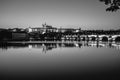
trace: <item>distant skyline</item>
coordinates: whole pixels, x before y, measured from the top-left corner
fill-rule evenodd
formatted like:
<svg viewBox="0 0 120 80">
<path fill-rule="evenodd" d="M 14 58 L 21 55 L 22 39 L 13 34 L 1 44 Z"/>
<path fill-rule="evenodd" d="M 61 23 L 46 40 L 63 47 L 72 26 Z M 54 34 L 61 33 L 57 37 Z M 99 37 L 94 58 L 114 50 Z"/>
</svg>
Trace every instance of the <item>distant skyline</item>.
<svg viewBox="0 0 120 80">
<path fill-rule="evenodd" d="M 119 9 L 117 12 L 106 12 L 106 7 L 103 2 L 99 2 L 99 0 L 0 0 L 0 28 L 13 28 L 15 27 L 26 28 L 30 26 L 33 27 L 42 27 L 42 24 L 46 22 L 49 25 L 51 25 L 55 27 L 59 27 L 68 28 L 66 27 L 73 28 L 77 28 L 81 27 L 83 29 L 120 29 L 120 13 Z"/>
</svg>

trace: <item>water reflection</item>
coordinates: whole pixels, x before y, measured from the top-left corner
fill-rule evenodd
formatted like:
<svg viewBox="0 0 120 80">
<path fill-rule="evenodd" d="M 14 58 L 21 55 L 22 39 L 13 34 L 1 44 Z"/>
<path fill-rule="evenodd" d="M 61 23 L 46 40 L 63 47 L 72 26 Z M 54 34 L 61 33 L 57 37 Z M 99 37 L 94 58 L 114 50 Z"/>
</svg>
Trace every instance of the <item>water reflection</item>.
<svg viewBox="0 0 120 80">
<path fill-rule="evenodd" d="M 97 76 L 100 78 L 101 78 L 101 74 L 103 77 L 107 75 L 107 77 L 111 76 L 112 78 L 115 74 L 115 79 L 117 74 L 119 78 L 120 69 L 119 71 L 120 63 L 120 54 L 119 56 L 120 48 L 120 43 L 114 42 L 57 42 L 47 43 L 49 42 L 39 43 L 26 43 L 20 42 L 22 43 L 1 43 L 0 46 L 0 66 L 1 64 L 0 71 L 0 75 L 7 77 L 13 78 L 13 76 L 32 78 L 35 80 L 34 78 L 38 77 L 43 78 L 48 77 L 46 78 L 52 77 L 53 79 L 56 75 L 57 78 L 63 76 L 67 76 L 67 78 L 77 78 L 72 80 L 74 80 L 82 76 L 86 78 L 90 76 L 94 77 Z M 47 79 L 50 80 L 54 80 L 52 79 Z M 70 79 L 66 79 L 64 80 L 68 80 Z M 41 54 L 42 52 L 43 52 L 43 54 Z M 44 53 L 48 53 L 46 54 L 44 54 Z M 4 50 L 6 51 L 1 51 Z"/>
<path fill-rule="evenodd" d="M 70 42 L 61 43 L 63 42 L 59 43 L 54 43 L 56 42 L 52 43 L 0 43 L 0 49 L 6 50 L 10 48 L 15 48 L 13 49 L 22 48 L 34 48 L 39 49 L 40 47 L 43 51 L 44 52 L 46 53 L 48 51 L 59 47 L 62 48 L 71 48 L 69 47 L 73 48 L 77 48 L 88 47 L 93 47 L 102 48 L 100 47 L 113 48 L 119 50 L 120 50 L 120 43 L 118 42 L 100 42 L 94 41 L 96 42 L 76 42 L 68 43 Z"/>
</svg>

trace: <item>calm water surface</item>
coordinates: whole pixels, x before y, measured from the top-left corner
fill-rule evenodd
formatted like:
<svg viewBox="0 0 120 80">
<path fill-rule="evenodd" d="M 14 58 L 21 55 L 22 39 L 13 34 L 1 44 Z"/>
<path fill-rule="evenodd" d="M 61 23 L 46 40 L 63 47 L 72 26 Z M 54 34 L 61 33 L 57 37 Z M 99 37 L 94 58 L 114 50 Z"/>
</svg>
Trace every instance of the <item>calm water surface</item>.
<svg viewBox="0 0 120 80">
<path fill-rule="evenodd" d="M 46 78 L 46 76 L 49 80 L 52 77 L 57 78 L 61 78 L 61 76 L 68 77 L 73 79 L 79 76 L 86 77 L 84 76 L 90 77 L 94 76 L 95 77 L 99 77 L 103 76 L 106 77 L 110 76 L 114 78 L 119 77 L 120 69 L 119 71 L 120 65 L 120 43 L 118 43 L 112 42 L 114 43 L 108 42 L 83 42 L 77 43 L 73 42 L 75 43 L 41 43 L 37 44 L 27 43 L 21 44 L 23 43 L 15 44 L 17 43 L 1 44 L 0 47 L 0 75 L 5 79 L 18 76 L 19 77 L 29 77 L 34 79 L 34 77 L 38 77 Z"/>
</svg>

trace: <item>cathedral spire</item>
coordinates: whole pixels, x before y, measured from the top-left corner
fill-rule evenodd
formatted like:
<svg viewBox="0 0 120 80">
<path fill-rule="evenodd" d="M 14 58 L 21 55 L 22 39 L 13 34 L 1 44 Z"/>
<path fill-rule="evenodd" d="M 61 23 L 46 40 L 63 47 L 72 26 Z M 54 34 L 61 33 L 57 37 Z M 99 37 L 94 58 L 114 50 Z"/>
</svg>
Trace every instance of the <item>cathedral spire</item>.
<svg viewBox="0 0 120 80">
<path fill-rule="evenodd" d="M 45 28 L 47 25 L 45 21 L 45 24 L 43 24 L 41 25 Z"/>
</svg>

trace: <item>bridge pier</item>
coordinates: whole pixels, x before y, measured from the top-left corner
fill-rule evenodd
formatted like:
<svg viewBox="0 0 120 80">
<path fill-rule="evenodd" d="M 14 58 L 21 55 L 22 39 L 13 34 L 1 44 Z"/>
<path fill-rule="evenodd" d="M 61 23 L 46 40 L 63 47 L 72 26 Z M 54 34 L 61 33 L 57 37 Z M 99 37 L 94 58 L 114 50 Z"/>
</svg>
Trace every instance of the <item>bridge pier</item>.
<svg viewBox="0 0 120 80">
<path fill-rule="evenodd" d="M 120 35 L 64 35 L 61 39 L 65 40 L 76 41 L 120 41 Z"/>
</svg>

